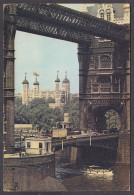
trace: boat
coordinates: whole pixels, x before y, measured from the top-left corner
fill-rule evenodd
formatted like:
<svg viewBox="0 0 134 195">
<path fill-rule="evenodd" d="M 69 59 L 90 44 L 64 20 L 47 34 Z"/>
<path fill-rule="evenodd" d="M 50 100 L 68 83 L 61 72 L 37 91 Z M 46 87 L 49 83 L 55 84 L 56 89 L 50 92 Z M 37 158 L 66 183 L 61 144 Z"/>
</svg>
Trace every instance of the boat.
<svg viewBox="0 0 134 195">
<path fill-rule="evenodd" d="M 110 169 L 103 169 L 102 167 L 96 166 L 87 166 L 89 167 L 84 167 L 83 170 L 84 173 L 87 174 L 102 175 L 110 175 L 108 176 L 113 175 L 113 171 Z"/>
</svg>

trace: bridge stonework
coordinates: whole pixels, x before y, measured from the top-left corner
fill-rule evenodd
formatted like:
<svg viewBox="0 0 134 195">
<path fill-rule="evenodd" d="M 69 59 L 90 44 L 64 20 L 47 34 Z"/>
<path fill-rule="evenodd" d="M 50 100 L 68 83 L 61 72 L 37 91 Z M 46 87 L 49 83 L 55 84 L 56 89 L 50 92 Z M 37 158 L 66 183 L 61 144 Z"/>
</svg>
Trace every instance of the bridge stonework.
<svg viewBox="0 0 134 195">
<path fill-rule="evenodd" d="M 14 151 L 14 59 L 15 61 L 14 54 L 14 44 L 16 29 L 16 25 L 15 27 L 14 20 L 15 8 L 13 5 L 10 10 L 10 23 L 5 23 L 4 28 L 4 68 L 3 79 L 4 97 L 4 104 L 3 109 L 4 115 L 4 137 L 5 147 L 6 153 L 13 153 Z"/>
</svg>

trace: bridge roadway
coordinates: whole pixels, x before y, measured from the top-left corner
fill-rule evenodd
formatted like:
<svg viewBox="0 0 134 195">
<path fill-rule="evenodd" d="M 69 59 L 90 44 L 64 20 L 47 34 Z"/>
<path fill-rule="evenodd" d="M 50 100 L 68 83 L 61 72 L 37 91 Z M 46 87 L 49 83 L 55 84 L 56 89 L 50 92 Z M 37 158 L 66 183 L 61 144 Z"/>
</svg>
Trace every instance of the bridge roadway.
<svg viewBox="0 0 134 195">
<path fill-rule="evenodd" d="M 96 135 L 89 137 L 91 136 L 85 136 L 77 137 L 77 135 L 72 138 L 64 139 L 60 140 L 52 141 L 52 147 L 56 149 L 54 150 L 62 149 L 63 151 L 63 147 L 65 147 L 72 146 L 77 147 L 85 145 L 93 146 L 94 145 L 107 148 L 112 149 L 117 149 L 119 134 L 109 134 L 107 135 Z"/>
</svg>

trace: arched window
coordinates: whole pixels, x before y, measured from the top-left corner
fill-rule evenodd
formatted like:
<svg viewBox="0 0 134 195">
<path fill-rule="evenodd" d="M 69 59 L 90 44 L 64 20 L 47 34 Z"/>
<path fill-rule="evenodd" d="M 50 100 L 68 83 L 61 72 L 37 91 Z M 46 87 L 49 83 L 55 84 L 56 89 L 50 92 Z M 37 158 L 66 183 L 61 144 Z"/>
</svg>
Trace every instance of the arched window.
<svg viewBox="0 0 134 195">
<path fill-rule="evenodd" d="M 104 10 L 100 10 L 100 18 L 103 19 L 104 19 Z"/>
<path fill-rule="evenodd" d="M 100 16 L 101 19 L 104 19 L 104 13 L 101 13 Z"/>
<path fill-rule="evenodd" d="M 111 15 L 110 10 L 107 10 L 106 13 L 106 17 L 107 21 L 111 21 Z"/>
<path fill-rule="evenodd" d="M 109 56 L 105 55 L 101 57 L 100 62 L 100 68 L 111 68 L 111 58 Z"/>
</svg>

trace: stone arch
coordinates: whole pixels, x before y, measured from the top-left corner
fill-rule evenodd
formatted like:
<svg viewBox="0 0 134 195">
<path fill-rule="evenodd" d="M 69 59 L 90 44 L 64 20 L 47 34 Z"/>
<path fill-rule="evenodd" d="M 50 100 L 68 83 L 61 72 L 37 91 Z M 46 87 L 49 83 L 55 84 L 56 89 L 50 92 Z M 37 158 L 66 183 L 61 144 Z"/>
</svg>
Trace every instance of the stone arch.
<svg viewBox="0 0 134 195">
<path fill-rule="evenodd" d="M 120 129 L 121 127 L 121 117 L 120 115 L 121 111 L 120 106 L 116 105 L 110 105 L 108 106 L 99 106 L 94 109 L 94 120 L 95 120 L 94 122 L 96 131 L 101 132 L 106 129 L 115 128 Z M 112 121 L 114 121 L 114 122 L 112 125 Z M 109 113 L 110 110 L 111 116 Z M 115 116 L 113 115 L 116 114 Z"/>
</svg>

